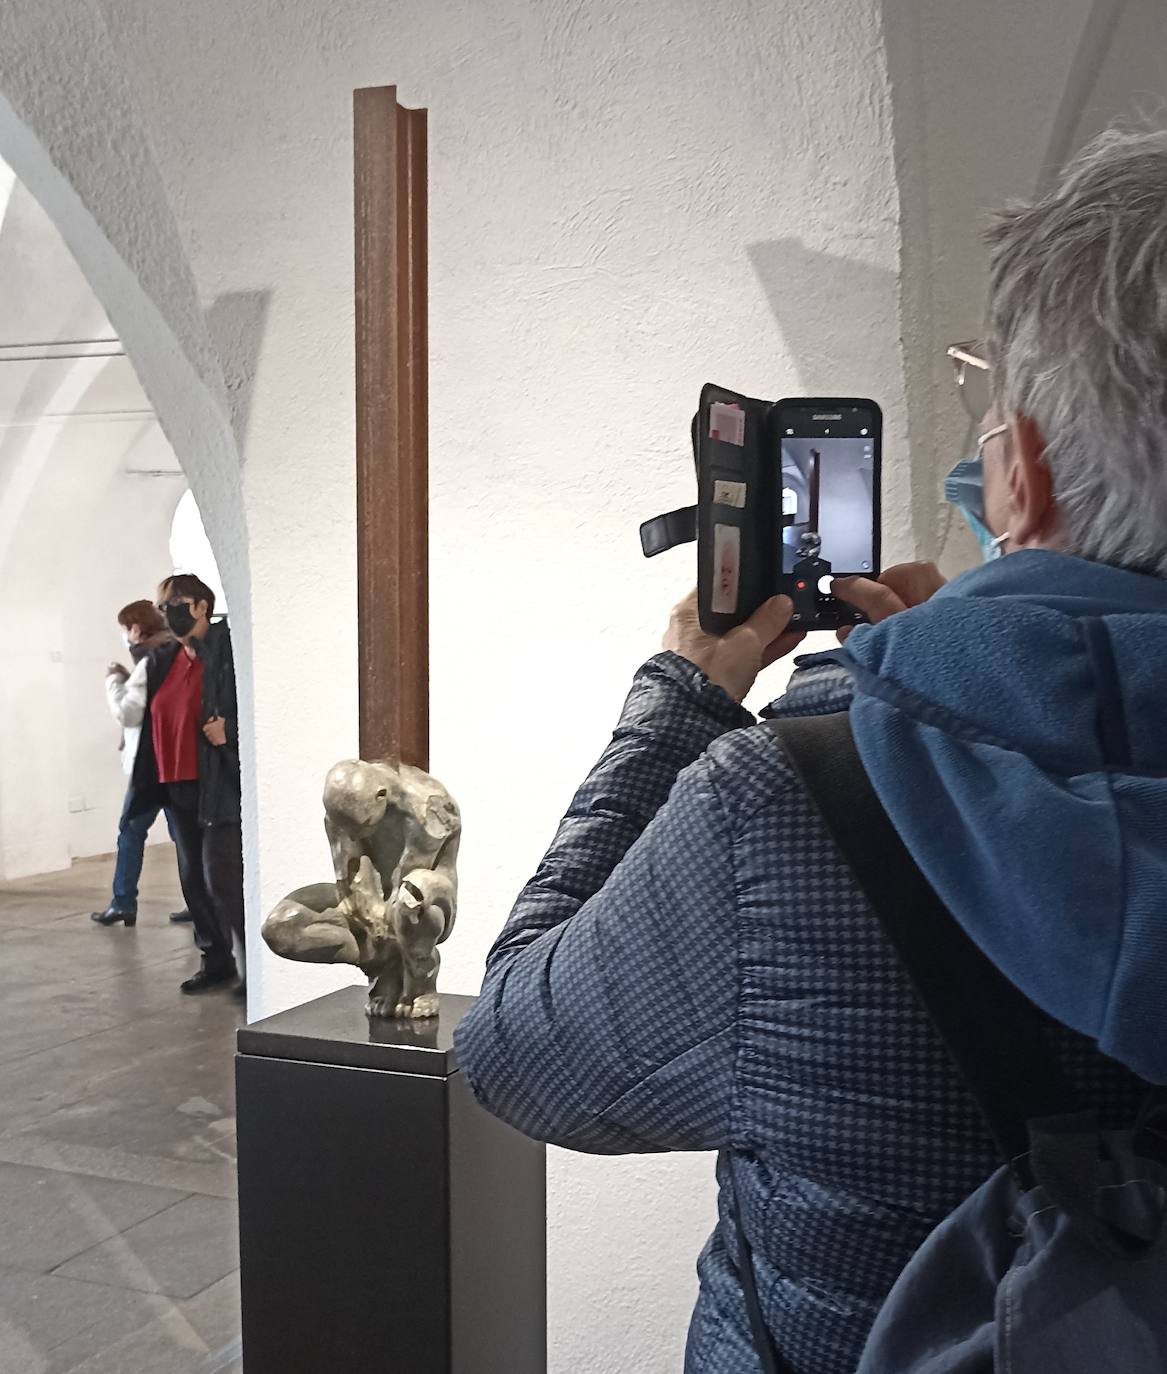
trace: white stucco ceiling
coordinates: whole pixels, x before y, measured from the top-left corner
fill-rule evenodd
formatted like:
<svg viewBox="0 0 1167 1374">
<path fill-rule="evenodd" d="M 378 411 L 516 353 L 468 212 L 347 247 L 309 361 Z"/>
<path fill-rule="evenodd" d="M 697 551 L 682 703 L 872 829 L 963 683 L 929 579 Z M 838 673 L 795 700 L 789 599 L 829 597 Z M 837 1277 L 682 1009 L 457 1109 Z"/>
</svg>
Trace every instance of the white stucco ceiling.
<svg viewBox="0 0 1167 1374">
<path fill-rule="evenodd" d="M 173 452 L 160 429 L 130 361 L 122 354 L 116 336 L 94 293 L 53 224 L 29 191 L 0 163 L 0 482 L 12 476 L 12 468 L 35 436 L 38 448 L 47 448 L 57 461 L 71 456 L 76 449 L 88 450 L 103 469 L 181 473 Z M 97 353 L 105 356 L 77 357 L 45 354 Z"/>
</svg>

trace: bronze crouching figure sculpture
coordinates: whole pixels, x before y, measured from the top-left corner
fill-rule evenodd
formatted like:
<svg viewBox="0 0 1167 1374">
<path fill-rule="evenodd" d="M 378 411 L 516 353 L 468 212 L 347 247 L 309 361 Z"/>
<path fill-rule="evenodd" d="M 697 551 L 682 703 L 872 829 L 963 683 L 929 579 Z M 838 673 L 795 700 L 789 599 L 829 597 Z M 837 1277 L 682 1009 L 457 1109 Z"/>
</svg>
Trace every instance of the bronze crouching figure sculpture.
<svg viewBox="0 0 1167 1374">
<path fill-rule="evenodd" d="M 424 1019 L 438 1014 L 437 974 L 441 960 L 437 948 L 451 933 L 456 915 L 456 862 L 461 830 L 459 808 L 440 782 L 416 767 L 354 760 L 337 764 L 327 776 L 324 793 L 325 823 L 337 882 L 307 886 L 289 894 L 266 918 L 262 936 L 275 953 L 298 961 L 355 964 L 370 980 L 368 1016 Z"/>
</svg>

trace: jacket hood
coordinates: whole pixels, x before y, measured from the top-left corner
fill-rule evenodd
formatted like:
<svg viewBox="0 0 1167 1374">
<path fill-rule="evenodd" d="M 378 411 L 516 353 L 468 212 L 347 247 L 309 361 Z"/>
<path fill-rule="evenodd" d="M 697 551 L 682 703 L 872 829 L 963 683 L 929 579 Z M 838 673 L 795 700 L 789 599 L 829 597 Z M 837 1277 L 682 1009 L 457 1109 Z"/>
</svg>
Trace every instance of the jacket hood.
<svg viewBox="0 0 1167 1374">
<path fill-rule="evenodd" d="M 1167 639 L 1167 581 L 1051 552 L 1022 550 L 956 579 L 925 605 L 877 625 L 858 628 L 832 659 L 850 666 L 856 684 L 851 721 L 859 751 L 883 804 L 916 861 L 962 926 L 1012 981 L 1051 1016 L 1096 1040 L 1101 1050 L 1152 1082 L 1167 1082 Z"/>
</svg>

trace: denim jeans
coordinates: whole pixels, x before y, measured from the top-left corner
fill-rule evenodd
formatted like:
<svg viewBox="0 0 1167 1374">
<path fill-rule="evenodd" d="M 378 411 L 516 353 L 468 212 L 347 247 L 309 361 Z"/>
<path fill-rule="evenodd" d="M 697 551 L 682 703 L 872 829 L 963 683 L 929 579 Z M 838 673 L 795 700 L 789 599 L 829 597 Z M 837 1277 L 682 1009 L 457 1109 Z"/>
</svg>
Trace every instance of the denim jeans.
<svg viewBox="0 0 1167 1374">
<path fill-rule="evenodd" d="M 131 805 L 135 794 L 132 783 L 127 788 L 119 828 L 112 898 L 112 905 L 119 911 L 135 913 L 137 909 L 139 881 L 143 865 L 146 838 L 161 808 L 158 804 L 131 816 Z M 172 840 L 174 836 L 173 824 L 168 810 L 166 817 Z"/>
</svg>

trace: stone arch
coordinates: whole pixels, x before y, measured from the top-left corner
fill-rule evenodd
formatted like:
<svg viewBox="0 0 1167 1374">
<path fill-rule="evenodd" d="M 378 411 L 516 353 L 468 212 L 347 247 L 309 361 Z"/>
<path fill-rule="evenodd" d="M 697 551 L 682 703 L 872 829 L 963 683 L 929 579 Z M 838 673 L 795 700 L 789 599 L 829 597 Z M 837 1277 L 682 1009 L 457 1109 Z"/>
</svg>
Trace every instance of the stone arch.
<svg viewBox="0 0 1167 1374">
<path fill-rule="evenodd" d="M 49 215 L 87 278 L 127 352 L 197 500 L 231 602 L 241 716 L 253 714 L 248 534 L 243 499 L 241 456 L 231 400 L 169 199 L 96 0 L 14 0 L 0 8 L 0 155 Z M 254 839 L 256 818 L 252 731 L 243 731 L 244 825 Z M 248 881 L 249 897 L 258 891 L 254 865 Z"/>
<path fill-rule="evenodd" d="M 165 190 L 99 11 L 89 0 L 16 0 L 0 17 L 0 154 L 53 220 L 114 325 L 194 491 L 224 575 L 240 608 L 247 602 L 247 540 L 239 454 L 227 390 Z"/>
</svg>

